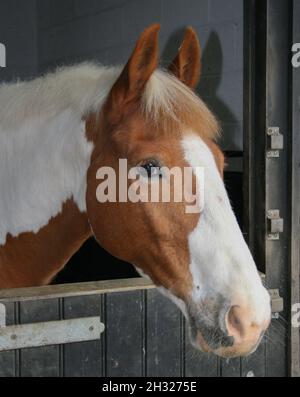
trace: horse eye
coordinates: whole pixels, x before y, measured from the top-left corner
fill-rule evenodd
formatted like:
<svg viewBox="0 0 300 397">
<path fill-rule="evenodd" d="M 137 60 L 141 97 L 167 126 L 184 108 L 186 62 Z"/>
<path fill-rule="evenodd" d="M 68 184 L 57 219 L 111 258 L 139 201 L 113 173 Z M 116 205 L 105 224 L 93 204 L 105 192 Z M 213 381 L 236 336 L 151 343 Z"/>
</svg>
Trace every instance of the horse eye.
<svg viewBox="0 0 300 397">
<path fill-rule="evenodd" d="M 146 162 L 142 164 L 141 163 L 141 167 L 145 169 L 149 178 L 157 176 L 162 177 L 161 171 L 161 167 L 157 161 L 153 160 L 150 160 Z"/>
</svg>

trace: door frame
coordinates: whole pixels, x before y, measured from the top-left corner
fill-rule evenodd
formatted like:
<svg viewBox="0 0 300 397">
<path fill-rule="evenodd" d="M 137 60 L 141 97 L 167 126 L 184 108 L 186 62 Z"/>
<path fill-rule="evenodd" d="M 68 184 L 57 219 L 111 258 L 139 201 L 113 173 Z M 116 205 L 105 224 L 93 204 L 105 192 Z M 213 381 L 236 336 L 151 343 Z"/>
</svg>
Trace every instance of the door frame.
<svg viewBox="0 0 300 397">
<path fill-rule="evenodd" d="M 300 168 L 299 170 L 300 156 L 299 108 L 300 86 L 299 70 L 292 70 L 291 61 L 291 47 L 294 40 L 300 41 L 300 30 L 297 23 L 300 17 L 300 7 L 296 0 L 244 0 L 245 21 L 244 27 L 244 197 L 245 233 L 257 264 L 265 272 L 267 288 L 279 289 L 284 302 L 283 318 L 272 322 L 270 333 L 271 341 L 266 341 L 266 376 L 300 375 L 299 354 L 300 349 L 299 338 L 299 329 L 292 328 L 291 315 L 291 304 L 299 302 L 299 236 Z M 270 240 L 268 210 L 278 210 L 284 223 L 283 231 L 277 240 Z M 270 127 L 278 127 L 283 137 L 283 149 L 278 152 L 279 157 L 268 157 L 271 143 L 267 132 Z"/>
</svg>

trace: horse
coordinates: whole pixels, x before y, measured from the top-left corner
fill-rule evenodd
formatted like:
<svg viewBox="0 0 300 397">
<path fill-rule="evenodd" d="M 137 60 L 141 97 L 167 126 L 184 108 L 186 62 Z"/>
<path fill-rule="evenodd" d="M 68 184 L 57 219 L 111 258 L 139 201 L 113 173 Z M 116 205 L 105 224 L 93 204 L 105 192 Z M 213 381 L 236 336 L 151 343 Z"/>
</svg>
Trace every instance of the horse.
<svg viewBox="0 0 300 397">
<path fill-rule="evenodd" d="M 168 70 L 158 67 L 159 57 L 158 40 L 160 25 L 150 25 L 140 36 L 125 67 L 105 67 L 95 63 L 87 63 L 59 68 L 55 71 L 30 81 L 1 84 L 0 96 L 0 288 L 30 287 L 49 284 L 70 258 L 90 236 L 94 236 L 101 246 L 114 256 L 133 264 L 144 277 L 149 277 L 161 292 L 169 297 L 181 310 L 189 323 L 191 343 L 201 350 L 225 357 L 243 356 L 255 351 L 269 325 L 271 316 L 270 297 L 262 282 L 249 249 L 236 220 L 223 182 L 224 156 L 217 142 L 220 128 L 217 119 L 195 92 L 201 73 L 201 50 L 197 35 L 191 27 L 187 27 L 182 44 Z M 97 171 L 103 167 L 109 167 L 119 173 L 119 159 L 126 159 L 131 168 L 137 166 L 151 174 L 162 167 L 193 168 L 201 167 L 205 170 L 204 208 L 188 214 L 185 208 L 188 201 L 152 202 L 109 201 L 100 203 L 97 199 Z M 173 192 L 179 188 L 174 181 L 170 181 L 170 187 Z M 195 172 L 192 180 L 199 181 Z"/>
</svg>

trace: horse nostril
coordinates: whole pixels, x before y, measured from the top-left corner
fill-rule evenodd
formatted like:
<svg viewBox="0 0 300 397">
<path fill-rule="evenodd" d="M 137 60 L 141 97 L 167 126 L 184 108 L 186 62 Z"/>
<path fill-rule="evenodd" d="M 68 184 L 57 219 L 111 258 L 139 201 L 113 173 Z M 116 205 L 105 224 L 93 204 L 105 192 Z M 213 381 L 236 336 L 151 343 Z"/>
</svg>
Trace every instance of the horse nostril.
<svg viewBox="0 0 300 397">
<path fill-rule="evenodd" d="M 233 346 L 235 341 L 233 336 L 224 336 L 221 341 L 221 346 L 224 347 L 229 347 Z"/>
<path fill-rule="evenodd" d="M 234 312 L 232 309 L 229 314 L 229 321 L 234 328 L 238 328 L 242 326 L 241 321 Z"/>
<path fill-rule="evenodd" d="M 226 324 L 228 335 L 233 336 L 236 342 L 241 341 L 246 335 L 252 327 L 252 321 L 249 321 L 250 317 L 248 311 L 244 309 L 239 306 L 232 306 L 229 311 L 227 315 Z"/>
</svg>

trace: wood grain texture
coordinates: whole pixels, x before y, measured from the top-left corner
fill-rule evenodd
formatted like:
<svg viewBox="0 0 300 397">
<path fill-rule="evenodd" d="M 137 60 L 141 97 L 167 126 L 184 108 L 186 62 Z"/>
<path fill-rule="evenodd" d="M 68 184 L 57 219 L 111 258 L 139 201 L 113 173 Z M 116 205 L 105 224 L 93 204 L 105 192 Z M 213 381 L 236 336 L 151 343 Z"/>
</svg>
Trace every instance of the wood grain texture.
<svg viewBox="0 0 300 397">
<path fill-rule="evenodd" d="M 145 376 L 144 367 L 145 353 L 143 333 L 144 333 L 144 323 L 143 318 L 144 314 L 144 310 L 142 302 L 142 291 L 126 292 L 108 294 L 106 298 L 106 319 L 105 323 L 106 327 L 105 333 L 106 343 L 106 376 L 120 376 L 124 377 L 137 376 Z"/>
<path fill-rule="evenodd" d="M 103 375 L 102 357 L 103 353 L 102 346 L 102 334 L 100 340 L 77 343 L 67 344 L 63 346 L 63 376 L 68 377 L 99 377 Z M 63 315 L 64 319 L 77 318 L 91 316 L 99 316 L 102 321 L 101 302 L 103 296 L 97 295 L 89 296 L 66 298 L 63 301 Z"/>
<path fill-rule="evenodd" d="M 20 354 L 19 371 L 21 377 L 56 377 L 60 376 L 60 349 L 58 345 L 55 346 L 21 349 Z M 20 306 L 20 324 L 57 320 L 60 320 L 59 301 L 57 300 L 46 300 L 42 301 L 21 302 Z"/>
<path fill-rule="evenodd" d="M 105 293 L 150 289 L 155 288 L 154 284 L 150 281 L 144 278 L 129 278 L 131 279 L 110 280 L 80 283 L 55 285 L 39 287 L 28 288 L 8 289 L 0 290 L 0 302 L 10 302 L 25 301 L 40 300 L 80 296 L 93 295 Z"/>
<path fill-rule="evenodd" d="M 156 290 L 149 290 L 146 294 L 146 333 L 145 337 L 146 343 L 146 375 L 153 377 L 159 376 L 168 377 L 178 377 L 182 375 L 182 351 L 183 347 L 182 342 L 182 323 L 181 314 L 179 310 L 171 301 L 164 297 Z"/>
<path fill-rule="evenodd" d="M 18 376 L 18 351 L 5 351 L 0 353 L 0 377 L 13 377 Z M 6 326 L 13 325 L 16 323 L 16 304 L 12 303 L 6 303 Z"/>
</svg>

